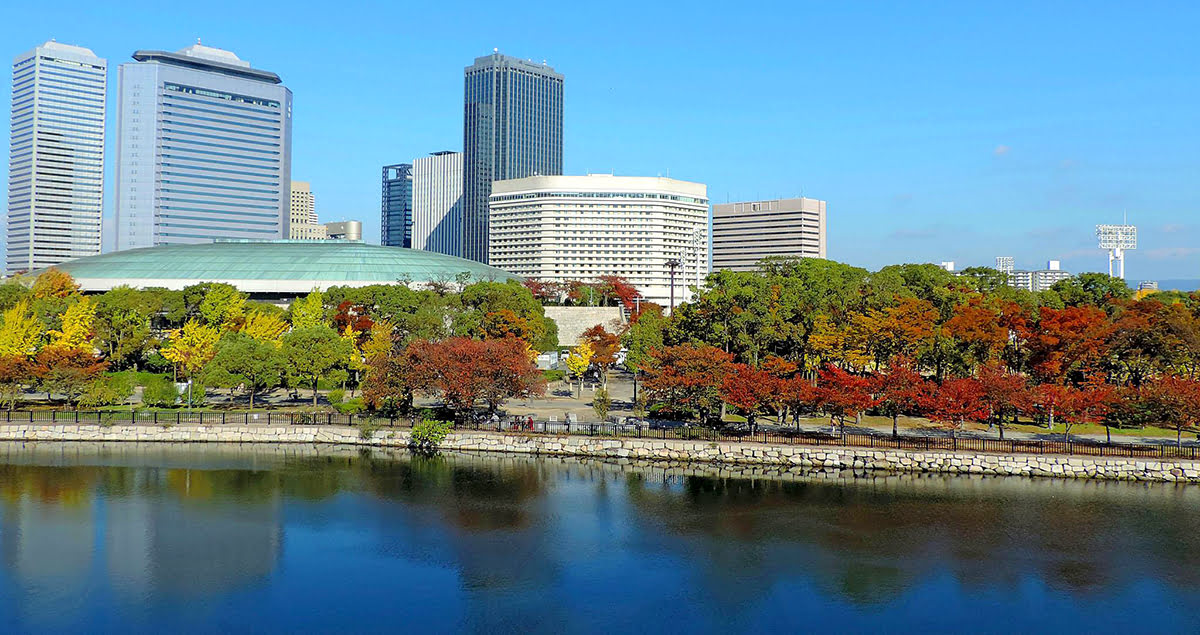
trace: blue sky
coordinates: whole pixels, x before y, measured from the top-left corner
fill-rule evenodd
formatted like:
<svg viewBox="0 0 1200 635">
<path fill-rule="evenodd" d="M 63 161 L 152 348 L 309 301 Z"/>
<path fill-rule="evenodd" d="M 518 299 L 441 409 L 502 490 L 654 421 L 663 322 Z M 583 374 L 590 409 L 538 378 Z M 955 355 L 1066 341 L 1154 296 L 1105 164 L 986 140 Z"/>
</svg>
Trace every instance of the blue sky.
<svg viewBox="0 0 1200 635">
<path fill-rule="evenodd" d="M 660 174 L 707 183 L 713 202 L 802 195 L 828 200 L 830 257 L 873 269 L 889 263 L 953 260 L 962 265 L 991 263 L 995 255 L 1014 255 L 1020 268 L 1059 258 L 1070 271 L 1107 269 L 1106 255 L 1094 246 L 1093 227 L 1098 222 L 1119 222 L 1124 211 L 1140 229 L 1140 249 L 1128 257 L 1129 278 L 1200 278 L 1200 43 L 1200 6 L 1194 3 L 944 2 L 632 3 L 289 2 L 280 4 L 216 1 L 164 4 L 160 11 L 135 3 L 11 3 L 0 9 L 0 42 L 10 58 L 49 38 L 90 47 L 110 63 L 110 122 L 115 119 L 115 68 L 137 48 L 176 50 L 196 41 L 234 51 L 255 66 L 277 72 L 294 92 L 293 179 L 312 181 L 322 219 L 361 218 L 369 240 L 378 240 L 380 167 L 444 149 L 461 149 L 462 68 L 493 49 L 549 63 L 565 75 L 565 168 L 568 173 Z M 112 215 L 110 177 L 106 215 Z"/>
</svg>

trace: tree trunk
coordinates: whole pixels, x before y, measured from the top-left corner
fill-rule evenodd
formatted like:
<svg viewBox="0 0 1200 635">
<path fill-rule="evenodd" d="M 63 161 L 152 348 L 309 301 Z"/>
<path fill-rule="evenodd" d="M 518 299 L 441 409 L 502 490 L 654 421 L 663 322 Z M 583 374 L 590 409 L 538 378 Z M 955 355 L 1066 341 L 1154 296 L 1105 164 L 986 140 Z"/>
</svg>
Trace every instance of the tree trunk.
<svg viewBox="0 0 1200 635">
<path fill-rule="evenodd" d="M 254 402 L 255 392 L 253 388 L 249 392 L 249 410 L 253 410 L 254 406 Z"/>
<path fill-rule="evenodd" d="M 1177 448 L 1181 448 L 1182 447 L 1181 440 L 1182 427 L 1177 427 Z"/>
<path fill-rule="evenodd" d="M 1106 424 L 1105 426 L 1106 432 L 1106 443 L 1111 444 L 1111 431 L 1110 426 Z"/>
<path fill-rule="evenodd" d="M 318 380 L 314 380 L 312 384 L 312 391 L 313 407 L 315 410 L 318 406 Z"/>
<path fill-rule="evenodd" d="M 1003 423 L 998 423 L 999 438 L 1000 440 L 1004 440 L 1004 427 Z"/>
<path fill-rule="evenodd" d="M 898 413 L 893 415 L 892 420 L 893 418 L 893 428 L 892 435 L 893 439 L 898 438 Z"/>
</svg>

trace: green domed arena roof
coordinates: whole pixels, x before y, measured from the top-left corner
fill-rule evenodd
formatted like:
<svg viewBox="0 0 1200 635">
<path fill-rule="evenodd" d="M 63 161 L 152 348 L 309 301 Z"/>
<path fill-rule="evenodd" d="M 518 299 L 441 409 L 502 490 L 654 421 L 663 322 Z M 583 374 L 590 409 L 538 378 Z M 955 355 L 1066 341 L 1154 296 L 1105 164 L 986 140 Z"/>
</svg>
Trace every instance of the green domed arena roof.
<svg viewBox="0 0 1200 635">
<path fill-rule="evenodd" d="M 505 271 L 476 262 L 433 252 L 368 244 L 358 241 L 318 240 L 281 240 L 277 241 L 222 241 L 202 244 L 165 246 L 125 250 L 76 259 L 62 263 L 57 268 L 73 276 L 84 291 L 104 291 L 117 286 L 181 288 L 201 282 L 226 282 L 248 293 L 276 294 L 299 294 L 335 286 L 359 286 L 404 282 L 419 284 L 434 281 L 451 281 L 464 274 L 474 281 L 521 279 Z"/>
</svg>

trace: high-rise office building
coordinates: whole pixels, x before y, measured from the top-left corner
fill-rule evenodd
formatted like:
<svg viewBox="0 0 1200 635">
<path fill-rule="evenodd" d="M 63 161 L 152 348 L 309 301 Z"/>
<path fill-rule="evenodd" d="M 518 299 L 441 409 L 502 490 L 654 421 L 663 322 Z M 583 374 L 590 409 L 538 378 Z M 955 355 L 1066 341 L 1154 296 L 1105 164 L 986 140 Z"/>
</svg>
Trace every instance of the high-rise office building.
<svg viewBox="0 0 1200 635">
<path fill-rule="evenodd" d="M 714 270 L 755 271 L 760 260 L 767 257 L 799 257 L 826 258 L 826 201 L 805 198 L 794 198 L 719 204 L 713 205 L 712 220 L 712 257 Z"/>
<path fill-rule="evenodd" d="M 493 182 L 537 175 L 561 175 L 563 163 L 563 76 L 546 65 L 495 53 L 478 59 L 465 70 L 464 93 L 464 161 L 462 257 L 487 263 L 489 250 L 488 227 L 488 204 Z"/>
<path fill-rule="evenodd" d="M 413 198 L 413 215 L 412 248 L 456 256 L 461 256 L 462 221 L 463 153 L 443 151 L 415 160 L 412 168 Z"/>
<path fill-rule="evenodd" d="M 326 226 L 319 223 L 317 214 L 315 210 L 315 197 L 308 182 L 291 180 L 290 185 L 289 222 L 289 238 L 297 240 L 317 240 L 326 238 Z"/>
<path fill-rule="evenodd" d="M 690 286 L 701 285 L 708 272 L 708 202 L 706 185 L 658 177 L 625 177 L 605 175 L 581 176 L 539 176 L 494 182 L 490 199 L 490 264 L 514 274 L 554 282 L 593 281 L 604 275 L 622 276 L 635 286 L 647 300 L 669 307 L 672 295 L 672 271 L 674 275 L 674 297 L 676 304 L 690 299 Z"/>
<path fill-rule="evenodd" d="M 6 264 L 8 274 L 55 265 L 69 259 L 98 254 L 101 248 L 101 230 L 107 63 L 88 49 L 49 41 L 15 58 L 13 65 Z"/>
<path fill-rule="evenodd" d="M 276 239 L 289 237 L 292 106 L 292 95 L 275 73 L 255 69 L 231 52 L 197 44 L 175 52 L 139 50 L 119 70 L 116 213 L 118 249 L 210 241 L 214 239 Z"/>
<path fill-rule="evenodd" d="M 413 206 L 413 177 L 411 164 L 396 164 L 382 167 L 381 244 L 385 246 L 402 247 L 408 248 L 412 246 Z"/>
</svg>

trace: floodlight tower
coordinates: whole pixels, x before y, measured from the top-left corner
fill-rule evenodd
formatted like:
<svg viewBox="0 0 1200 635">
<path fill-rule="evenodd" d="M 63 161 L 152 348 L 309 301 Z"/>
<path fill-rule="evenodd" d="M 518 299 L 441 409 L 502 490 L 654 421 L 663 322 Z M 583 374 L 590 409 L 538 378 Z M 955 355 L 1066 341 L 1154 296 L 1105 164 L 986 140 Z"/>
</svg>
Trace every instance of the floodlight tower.
<svg viewBox="0 0 1200 635">
<path fill-rule="evenodd" d="M 1125 251 L 1137 249 L 1137 233 L 1136 226 L 1126 224 L 1118 225 L 1109 225 L 1103 224 L 1096 226 L 1096 233 L 1099 243 L 1099 248 L 1109 250 L 1109 275 L 1114 276 L 1113 264 L 1115 260 L 1120 263 L 1117 276 L 1123 280 L 1125 276 Z"/>
</svg>

